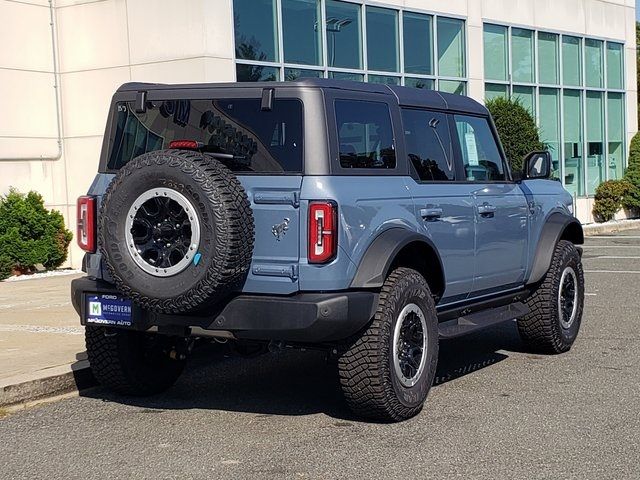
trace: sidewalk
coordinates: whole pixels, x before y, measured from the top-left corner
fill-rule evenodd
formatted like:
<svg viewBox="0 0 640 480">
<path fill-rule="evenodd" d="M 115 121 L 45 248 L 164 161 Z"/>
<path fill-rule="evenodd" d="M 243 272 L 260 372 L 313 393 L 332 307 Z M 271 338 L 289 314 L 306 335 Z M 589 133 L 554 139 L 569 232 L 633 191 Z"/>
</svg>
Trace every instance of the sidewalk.
<svg viewBox="0 0 640 480">
<path fill-rule="evenodd" d="M 0 283 L 0 405 L 20 400 L 21 395 L 20 388 L 31 397 L 57 392 L 72 387 L 79 370 L 87 368 L 84 340 L 84 331 L 70 302 L 70 282 L 81 275 L 66 275 L 62 276 Z M 49 391 L 39 392 L 38 388 Z M 39 387 L 38 383 L 47 384 Z"/>
</svg>

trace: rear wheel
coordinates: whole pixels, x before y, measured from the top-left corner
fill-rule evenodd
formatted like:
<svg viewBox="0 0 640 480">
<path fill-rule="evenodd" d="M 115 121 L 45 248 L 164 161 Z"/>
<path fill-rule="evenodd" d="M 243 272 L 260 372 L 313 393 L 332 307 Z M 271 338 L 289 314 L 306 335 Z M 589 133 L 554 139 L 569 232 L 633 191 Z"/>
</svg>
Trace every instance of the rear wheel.
<svg viewBox="0 0 640 480">
<path fill-rule="evenodd" d="M 417 271 L 407 268 L 398 268 L 389 275 L 381 290 L 377 312 L 368 327 L 348 348 L 339 359 L 339 372 L 342 389 L 349 407 L 358 415 L 384 421 L 401 421 L 416 415 L 421 409 L 434 379 L 438 356 L 438 332 L 435 305 L 426 281 Z"/>
<path fill-rule="evenodd" d="M 95 378 L 103 385 L 119 393 L 136 396 L 144 396 L 162 392 L 174 384 L 184 369 L 185 357 L 184 339 L 180 338 L 142 332 L 112 329 L 101 327 L 87 326 L 85 332 L 87 352 L 90 365 Z"/>
<path fill-rule="evenodd" d="M 527 301 L 530 313 L 518 321 L 519 332 L 524 342 L 533 350 L 551 353 L 561 353 L 569 350 L 574 342 L 578 334 L 582 318 L 584 299 L 584 276 L 580 256 L 575 246 L 570 242 L 562 240 L 556 245 L 549 270 L 535 291 Z"/>
</svg>

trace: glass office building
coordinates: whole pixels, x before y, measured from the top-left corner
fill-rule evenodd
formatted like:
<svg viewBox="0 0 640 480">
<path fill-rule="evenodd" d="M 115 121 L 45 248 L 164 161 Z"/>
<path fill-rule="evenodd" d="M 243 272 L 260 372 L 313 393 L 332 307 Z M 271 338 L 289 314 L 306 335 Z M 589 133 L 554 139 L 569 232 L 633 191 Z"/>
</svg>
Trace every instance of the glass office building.
<svg viewBox="0 0 640 480">
<path fill-rule="evenodd" d="M 552 154 L 554 162 L 554 174 L 561 179 L 568 191 L 577 197 L 593 196 L 598 185 L 604 180 L 621 178 L 625 168 L 624 113 L 625 92 L 624 79 L 623 44 L 605 39 L 587 37 L 495 24 L 485 23 L 483 27 L 485 98 L 490 99 L 500 96 L 517 98 L 536 118 L 544 141 Z"/>
<path fill-rule="evenodd" d="M 499 95 L 517 98 L 534 114 L 553 156 L 555 175 L 575 196 L 575 214 L 582 222 L 592 222 L 593 193 L 601 181 L 623 176 L 629 143 L 637 128 L 635 2 L 628 0 L 179 0 L 23 1 L 0 0 L 0 18 L 6 18 L 6 47 L 0 56 L 0 95 L 4 101 L 0 124 L 0 196 L 14 187 L 22 191 L 36 190 L 43 194 L 47 207 L 61 211 L 70 230 L 77 223 L 75 199 L 86 192 L 95 175 L 112 95 L 119 86 L 127 82 L 182 83 L 291 80 L 306 76 L 377 82 L 464 94 L 481 102 Z M 79 267 L 84 253 L 72 243 L 68 265 Z"/>
<path fill-rule="evenodd" d="M 455 93 L 465 94 L 467 81 L 465 19 L 427 13 L 338 0 L 234 0 L 235 53 L 237 81 L 292 80 L 302 77 L 320 77 L 361 81 L 435 89 Z"/>
<path fill-rule="evenodd" d="M 469 42 L 469 19 L 459 15 L 439 13 L 364 0 L 233 0 L 235 60 L 237 81 L 263 81 L 292 80 L 302 77 L 321 77 L 400 85 L 470 95 L 481 101 L 501 96 L 516 98 L 533 114 L 554 160 L 554 174 L 576 198 L 592 197 L 598 185 L 604 180 L 622 178 L 626 161 L 625 88 L 624 41 L 589 35 L 483 20 L 475 29 L 481 29 L 482 42 Z M 469 58 L 484 58 L 480 75 L 481 91 L 470 92 Z"/>
</svg>

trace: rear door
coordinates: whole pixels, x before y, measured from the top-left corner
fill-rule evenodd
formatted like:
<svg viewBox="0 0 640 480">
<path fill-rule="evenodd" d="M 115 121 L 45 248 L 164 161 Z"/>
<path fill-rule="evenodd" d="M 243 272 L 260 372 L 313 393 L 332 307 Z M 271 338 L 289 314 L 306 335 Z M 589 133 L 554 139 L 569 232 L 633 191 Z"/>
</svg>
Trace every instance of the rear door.
<svg viewBox="0 0 640 480">
<path fill-rule="evenodd" d="M 528 229 L 528 208 L 527 201 L 518 184 L 510 180 L 508 171 L 493 129 L 487 117 L 454 114 L 457 154 L 461 160 L 462 174 L 467 185 L 472 187 L 472 194 L 475 206 L 476 234 L 475 277 L 473 290 L 476 296 L 522 285 L 527 267 Z"/>
<path fill-rule="evenodd" d="M 252 268 L 244 287 L 244 291 L 276 293 L 290 293 L 298 290 L 298 270 L 300 225 L 299 212 L 303 165 L 303 104 L 299 98 L 283 94 L 274 99 L 268 109 L 261 105 L 261 89 L 236 89 L 208 90 L 205 98 L 183 98 L 192 91 L 150 91 L 144 112 L 136 108 L 133 101 L 117 102 L 110 141 L 111 146 L 107 166 L 108 172 L 115 172 L 128 161 L 146 152 L 169 148 L 172 140 L 195 140 L 203 145 L 203 150 L 212 153 L 237 176 L 247 193 L 254 213 L 255 237 Z"/>
<path fill-rule="evenodd" d="M 414 201 L 416 216 L 420 230 L 433 241 L 441 257 L 445 273 L 446 287 L 442 303 L 465 299 L 472 289 L 475 265 L 474 250 L 475 232 L 474 201 L 471 193 L 473 189 L 467 183 L 458 181 L 451 142 L 451 132 L 448 117 L 445 113 L 419 109 L 411 109 L 403 108 L 402 112 L 405 146 L 411 169 L 411 178 L 407 183 Z"/>
</svg>

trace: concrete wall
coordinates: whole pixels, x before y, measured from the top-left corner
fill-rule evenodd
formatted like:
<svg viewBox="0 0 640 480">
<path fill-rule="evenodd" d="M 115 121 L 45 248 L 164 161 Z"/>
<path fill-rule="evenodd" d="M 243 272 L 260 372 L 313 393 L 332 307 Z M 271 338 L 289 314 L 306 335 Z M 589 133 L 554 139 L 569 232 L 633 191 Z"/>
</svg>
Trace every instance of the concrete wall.
<svg viewBox="0 0 640 480">
<path fill-rule="evenodd" d="M 172 82 L 180 83 L 226 81 L 234 81 L 232 15 L 231 0 L 57 0 L 53 6 L 57 45 L 62 154 L 58 160 L 38 160 L 42 157 L 54 157 L 58 153 L 53 60 L 49 15 L 49 1 L 0 0 L 0 18 L 5 20 L 0 33 L 0 103 L 3 107 L 0 117 L 0 157 L 17 160 L 0 160 L 0 193 L 5 193 L 11 185 L 24 192 L 34 188 L 44 195 L 48 207 L 62 211 L 70 229 L 75 230 L 75 202 L 77 197 L 85 193 L 95 176 L 108 107 L 113 92 L 123 83 L 131 81 Z M 73 241 L 69 263 L 78 267 L 83 255 Z"/>
<path fill-rule="evenodd" d="M 86 191 L 95 174 L 110 97 L 119 84 L 130 81 L 175 82 L 234 81 L 232 0 L 55 0 L 53 13 L 57 46 L 60 116 L 56 119 L 56 98 L 53 53 L 49 17 L 49 2 L 45 0 L 0 0 L 0 17 L 4 20 L 0 35 L 0 158 L 0 194 L 12 186 L 24 191 L 35 189 L 43 193 L 48 206 L 62 211 L 71 229 L 75 223 L 75 199 Z M 627 134 L 629 140 L 637 129 L 636 113 L 637 97 L 635 51 L 635 0 L 405 0 L 367 2 L 467 17 L 469 94 L 480 101 L 484 97 L 482 23 L 487 21 L 608 38 L 626 42 Z M 77 267 L 83 257 L 73 242 L 70 263 Z M 62 153 L 59 159 L 39 160 L 58 155 L 57 134 L 59 120 L 62 137 Z M 590 208 L 586 199 L 577 206 L 584 220 L 589 220 Z"/>
</svg>

